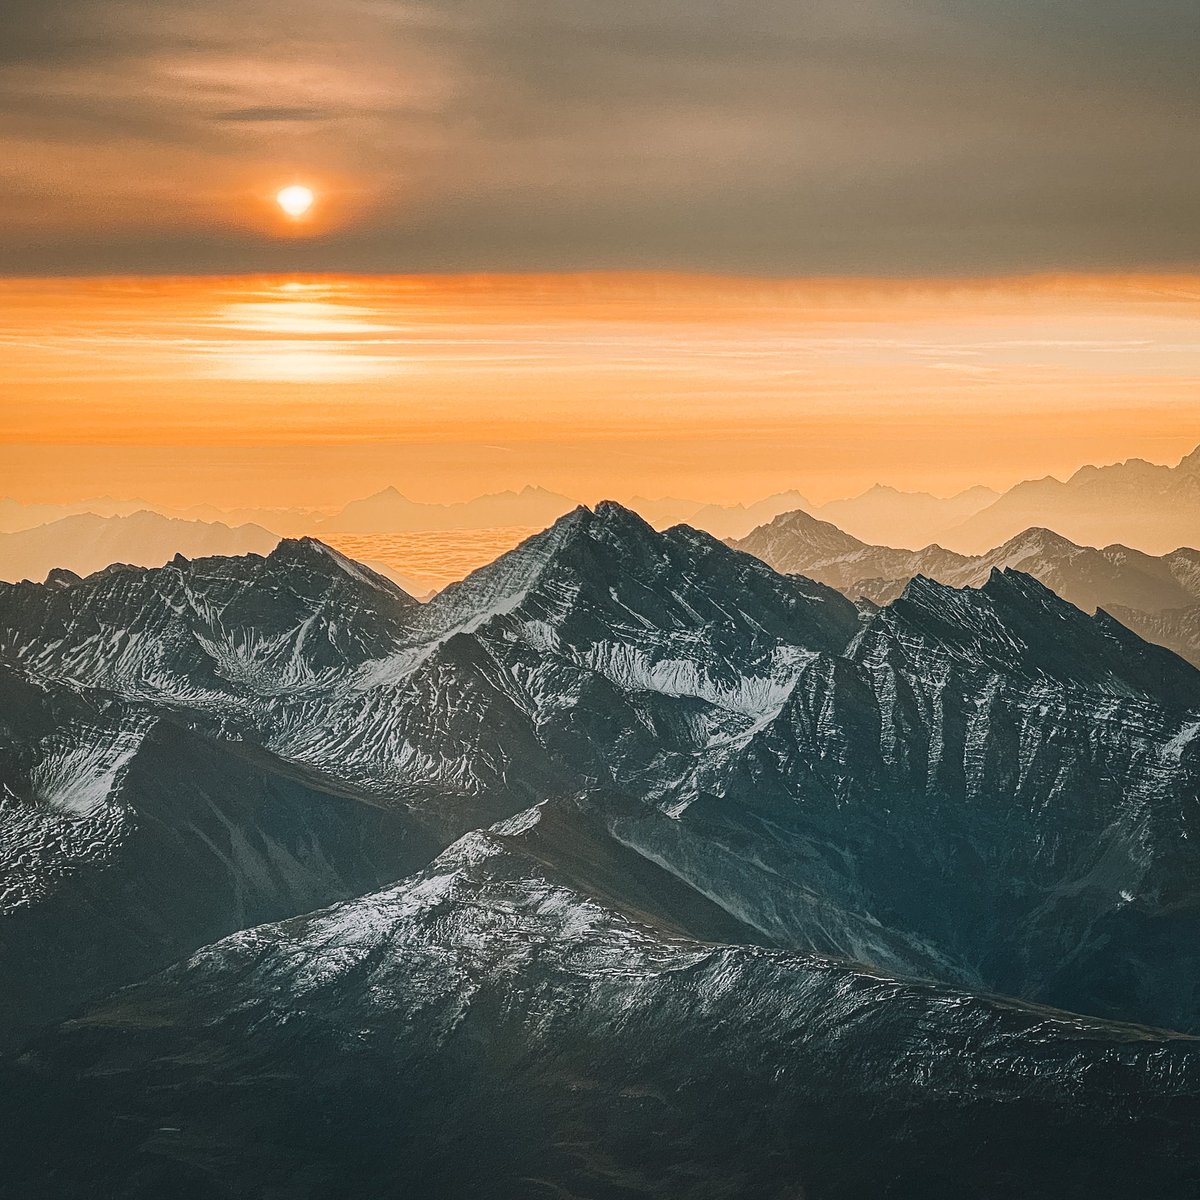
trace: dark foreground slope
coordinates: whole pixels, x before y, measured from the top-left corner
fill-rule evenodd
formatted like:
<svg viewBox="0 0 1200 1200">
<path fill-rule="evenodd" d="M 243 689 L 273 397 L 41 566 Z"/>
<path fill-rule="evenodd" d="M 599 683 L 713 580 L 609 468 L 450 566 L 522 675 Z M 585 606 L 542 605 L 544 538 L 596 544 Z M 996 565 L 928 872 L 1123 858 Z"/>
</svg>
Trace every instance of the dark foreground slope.
<svg viewBox="0 0 1200 1200">
<path fill-rule="evenodd" d="M 467 835 L 423 872 L 395 887 L 306 917 L 236 935 L 113 999 L 31 1047 L 0 1086 L 5 1195 L 26 1197 L 416 1197 L 773 1198 L 952 1198 L 1190 1196 L 1200 1181 L 1194 1130 L 1200 1115 L 1200 1045 L 1192 1040 L 885 978 L 852 966 L 765 949 L 695 940 L 729 935 L 726 917 L 605 838 L 581 813 L 544 807 L 495 830 Z"/>
</svg>

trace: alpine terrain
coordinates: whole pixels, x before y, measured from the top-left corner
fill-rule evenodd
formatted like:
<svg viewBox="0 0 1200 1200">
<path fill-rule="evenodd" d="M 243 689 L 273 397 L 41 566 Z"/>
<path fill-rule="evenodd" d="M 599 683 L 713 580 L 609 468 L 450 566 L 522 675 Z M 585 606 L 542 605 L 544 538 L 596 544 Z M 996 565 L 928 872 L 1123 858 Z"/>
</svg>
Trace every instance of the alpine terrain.
<svg viewBox="0 0 1200 1200">
<path fill-rule="evenodd" d="M 770 567 L 762 529 L 751 555 L 683 524 L 660 531 L 608 501 L 575 511 L 426 603 L 314 539 L 285 540 L 264 556 L 196 558 L 0 586 L 0 957 L 8 983 L 0 1010 L 0 1195 L 16 1197 L 469 1197 L 709 1198 L 1194 1197 L 1200 1173 L 1200 671 L 1104 611 L 1086 612 L 1007 560 L 939 564 L 875 554 L 873 603 L 848 599 L 840 564 L 875 551 L 806 516 L 807 536 L 826 540 L 823 582 Z M 767 526 L 780 548 L 792 513 Z"/>
<path fill-rule="evenodd" d="M 915 576 L 922 575 L 958 587 L 981 587 L 994 569 L 1014 568 L 1034 576 L 1064 598 L 1090 612 L 1102 607 L 1148 639 L 1166 646 L 1195 664 L 1200 664 L 1200 550 L 1183 547 L 1158 557 L 1116 543 L 1099 549 L 1076 544 L 1046 528 L 1028 528 L 986 554 L 966 556 L 933 544 L 917 551 L 867 544 L 832 524 L 799 510 L 778 516 L 732 544 L 783 572 L 802 574 L 837 588 L 848 596 L 885 604 L 900 595 Z"/>
</svg>

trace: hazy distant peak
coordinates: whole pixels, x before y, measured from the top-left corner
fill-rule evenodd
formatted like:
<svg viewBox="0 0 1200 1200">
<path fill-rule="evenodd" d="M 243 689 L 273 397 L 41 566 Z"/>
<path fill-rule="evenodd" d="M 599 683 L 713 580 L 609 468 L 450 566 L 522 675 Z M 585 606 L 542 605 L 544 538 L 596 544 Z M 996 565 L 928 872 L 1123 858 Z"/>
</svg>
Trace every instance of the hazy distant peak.
<svg viewBox="0 0 1200 1200">
<path fill-rule="evenodd" d="M 833 504 L 843 504 L 867 498 L 897 498 L 911 500 L 929 501 L 935 503 L 949 503 L 977 498 L 984 499 L 1000 495 L 994 489 L 982 484 L 971 486 L 945 497 L 926 491 L 900 489 L 890 485 L 877 482 L 863 492 L 847 500 L 830 502 Z"/>
<path fill-rule="evenodd" d="M 818 516 L 831 520 L 840 528 L 869 544 L 912 548 L 924 547 L 935 541 L 943 541 L 949 531 L 996 500 L 996 493 L 981 485 L 944 498 L 925 492 L 907 492 L 888 485 L 878 483 L 858 496 L 829 502 L 816 510 Z"/>
<path fill-rule="evenodd" d="M 268 553 L 278 544 L 278 536 L 259 526 L 247 524 L 232 528 L 224 524 L 168 517 L 143 508 L 127 515 L 104 516 L 88 513 L 65 516 L 45 524 L 0 535 L 0 579 L 44 580 L 58 567 L 85 578 L 113 564 L 128 564 L 139 567 L 159 567 L 181 554 L 185 559 Z M 62 578 L 56 578 L 54 586 L 63 586 Z"/>
<path fill-rule="evenodd" d="M 1154 464 L 1142 458 L 1131 458 L 1121 462 L 1103 465 L 1086 465 L 1080 468 L 1067 479 L 1068 486 L 1086 484 L 1104 476 L 1125 477 L 1129 480 L 1139 480 L 1168 475 L 1175 469 L 1161 464 Z"/>
<path fill-rule="evenodd" d="M 823 520 L 803 510 L 796 510 L 779 515 L 767 524 L 758 528 L 739 543 L 739 547 L 757 554 L 758 548 L 781 538 L 793 554 L 802 547 L 811 552 L 817 551 L 829 555 L 845 555 L 867 548 L 867 543 L 847 533 L 831 522 Z"/>
<path fill-rule="evenodd" d="M 319 524 L 318 529 L 342 533 L 397 533 L 429 530 L 490 528 L 510 526 L 542 526 L 573 508 L 574 501 L 535 485 L 528 485 L 519 491 L 501 491 L 450 504 L 427 503 L 411 500 L 393 488 L 351 502 Z"/>
<path fill-rule="evenodd" d="M 1147 553 L 1161 554 L 1196 541 L 1200 516 L 1200 446 L 1172 467 L 1136 458 L 1101 466 L 1090 465 L 1079 468 L 1065 481 L 1052 476 L 1020 482 L 982 510 L 967 516 L 948 533 L 948 540 L 956 549 L 978 553 L 998 544 L 1030 525 L 1049 525 L 1078 545 L 1103 546 L 1119 542 Z"/>
<path fill-rule="evenodd" d="M 803 509 L 796 509 L 779 515 L 770 522 L 768 527 L 788 528 L 800 530 L 835 530 L 845 538 L 855 541 L 859 540 L 839 529 L 833 522 L 827 521 Z"/>
</svg>

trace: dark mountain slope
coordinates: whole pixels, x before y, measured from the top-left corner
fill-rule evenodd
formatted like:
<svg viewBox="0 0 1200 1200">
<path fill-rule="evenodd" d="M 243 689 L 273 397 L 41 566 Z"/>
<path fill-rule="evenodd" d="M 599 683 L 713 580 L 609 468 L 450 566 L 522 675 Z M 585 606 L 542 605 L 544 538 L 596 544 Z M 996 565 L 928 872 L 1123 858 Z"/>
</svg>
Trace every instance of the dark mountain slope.
<svg viewBox="0 0 1200 1200">
<path fill-rule="evenodd" d="M 783 709 L 711 769 L 703 769 L 659 806 L 624 807 L 611 818 L 618 835 L 780 943 L 1104 1015 L 1191 1029 L 1200 1028 L 1200 885 L 1200 800 L 1200 721 L 1196 720 L 1197 672 L 1105 619 L 1072 609 L 1027 577 L 998 576 L 981 592 L 959 592 L 920 580 L 898 604 L 875 614 L 845 658 L 818 658 L 803 671 Z"/>
<path fill-rule="evenodd" d="M 207 948 L 28 1041 L 0 1070 L 0 1194 L 28 1197 L 515 1197 L 1042 1198 L 1194 1197 L 1200 1182 L 1197 1042 L 1114 1019 L 1200 1031 L 1200 674 L 1100 613 L 1089 617 L 1023 574 L 999 571 L 973 591 L 917 580 L 891 606 L 862 613 L 830 587 L 786 575 L 686 527 L 660 534 L 617 505 L 577 511 L 424 607 L 315 543 L 286 543 L 266 559 L 217 560 L 0 590 L 0 652 L 11 664 L 0 688 L 1 830 L 11 1022 L 48 1018 L 205 944 Z M 370 890 L 425 862 L 426 869 L 381 893 Z"/>
<path fill-rule="evenodd" d="M 197 947 L 248 926 L 313 909 L 391 881 L 427 861 L 443 845 L 404 813 L 380 809 L 343 784 L 305 775 L 259 751 L 213 742 L 144 708 L 31 681 L 0 670 L 0 962 L 7 984 L 0 999 L 0 1039 L 11 1046 L 30 1028 L 65 1016 L 80 1003 L 161 968 Z"/>
<path fill-rule="evenodd" d="M 627 889 L 622 860 L 591 850 L 586 826 L 540 834 L 534 813 L 491 832 L 471 834 L 406 883 L 317 914 L 236 935 L 39 1040 L 0 1080 L 5 1195 L 25 1197 L 304 1197 L 308 1200 L 367 1195 L 442 1197 L 744 1198 L 939 1200 L 962 1197 L 1073 1200 L 1138 1195 L 1184 1200 L 1200 1181 L 1193 1131 L 1200 1114 L 1200 1052 L 1193 1040 L 1013 1005 L 775 951 L 693 941 L 680 931 L 710 918 L 694 910 L 666 912 L 643 865 L 637 886 L 656 897 L 647 911 L 607 902 Z"/>
<path fill-rule="evenodd" d="M 0 659 L 51 676 L 172 703 L 230 705 L 233 698 L 300 689 L 344 672 L 387 651 L 417 602 L 384 578 L 312 540 L 283 541 L 269 555 L 189 560 L 179 558 L 162 568 L 113 567 L 79 581 L 56 575 L 50 587 L 33 584 L 0 585 Z"/>
</svg>

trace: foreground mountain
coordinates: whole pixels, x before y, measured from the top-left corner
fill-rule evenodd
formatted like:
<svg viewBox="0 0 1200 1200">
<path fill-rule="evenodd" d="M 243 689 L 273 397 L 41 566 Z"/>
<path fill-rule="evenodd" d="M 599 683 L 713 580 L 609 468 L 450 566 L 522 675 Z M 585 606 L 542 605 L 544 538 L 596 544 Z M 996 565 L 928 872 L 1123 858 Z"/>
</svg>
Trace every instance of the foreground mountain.
<svg viewBox="0 0 1200 1200">
<path fill-rule="evenodd" d="M 62 587 L 17 586 L 0 595 L 0 653 L 24 670 L 77 687 L 100 687 L 184 717 L 209 735 L 246 743 L 416 814 L 444 843 L 550 796 L 576 794 L 625 798 L 606 816 L 619 837 L 774 942 L 1116 1018 L 1198 1029 L 1200 1010 L 1187 974 L 1195 957 L 1191 833 L 1200 674 L 1102 615 L 1091 619 L 1021 574 L 993 572 L 982 589 L 962 592 L 917 578 L 892 605 L 864 618 L 836 590 L 776 571 L 686 526 L 658 534 L 629 511 L 607 504 L 577 511 L 423 606 L 316 542 L 285 542 L 267 558 L 182 561 L 153 572 L 117 571 Z M 1130 961 L 1137 944 L 1155 944 L 1156 968 Z"/>
<path fill-rule="evenodd" d="M 153 572 L 124 567 L 81 580 L 58 575 L 50 586 L 22 584 L 6 590 L 10 613 L 35 626 L 56 628 L 63 640 L 17 666 L 9 643 L 0 652 L 10 665 L 0 667 L 0 859 L 3 863 L 0 941 L 6 967 L 24 983 L 0 1000 L 0 1045 L 31 1024 L 63 1016 L 82 1000 L 165 965 L 191 949 L 243 927 L 360 893 L 419 865 L 443 842 L 341 781 L 289 765 L 238 738 L 239 715 L 269 688 L 299 688 L 375 645 L 411 601 L 386 583 L 317 549 L 285 544 L 267 558 L 182 561 Z M 58 652 L 74 638 L 74 655 Z"/>
<path fill-rule="evenodd" d="M 842 647 L 857 629 L 856 613 L 837 593 L 785 578 L 697 533 L 662 540 L 631 514 L 613 508 L 600 515 L 581 510 L 484 572 L 421 606 L 380 578 L 313 541 L 285 542 L 265 558 L 178 560 L 159 570 L 115 569 L 94 576 L 0 588 L 0 653 L 14 675 L 101 698 L 117 726 L 100 734 L 94 721 L 74 732 L 64 717 L 11 728 L 18 746 L 4 782 L 14 802 L 5 816 L 13 858 L 46 840 L 42 820 L 56 821 L 63 806 L 33 781 L 48 737 L 71 762 L 67 791 L 95 787 L 86 811 L 103 816 L 103 830 L 90 842 L 104 858 L 126 839 L 121 817 L 130 804 L 115 750 L 111 770 L 88 747 L 129 742 L 145 759 L 145 729 L 154 721 L 186 726 L 216 758 L 195 780 L 201 793 L 229 786 L 226 777 L 249 755 L 261 769 L 293 775 L 312 789 L 401 812 L 443 846 L 466 830 L 612 771 L 635 780 L 652 775 L 659 760 L 683 761 L 719 729 L 737 733 L 752 724 L 759 706 L 777 704 L 809 649 Z M 93 973 L 70 960 L 83 994 L 137 976 L 116 970 L 124 960 L 86 920 L 80 925 L 95 946 Z M 589 722 L 629 726 L 611 768 L 588 744 Z M 51 1018 L 36 994 L 18 993 L 13 1002 Z M 653 700 L 656 685 L 679 690 L 679 700 Z M 556 606 L 553 652 L 545 643 L 551 604 Z M 54 845 L 34 874 L 54 872 Z M 354 810 L 355 829 L 377 818 Z M 127 886 L 102 876 L 125 899 Z M 728 603 L 742 593 L 744 614 Z"/>
<path fill-rule="evenodd" d="M 417 876 L 390 889 L 300 919 L 235 935 L 36 1042 L 2 1079 L 0 1135 L 8 1194 L 35 1197 L 420 1195 L 433 1198 L 530 1196 L 855 1198 L 1187 1196 L 1198 1180 L 1193 1128 L 1200 1113 L 1200 1042 L 877 976 L 853 966 L 732 943 L 729 918 L 566 806 L 543 806 L 503 826 L 466 836 Z"/>
<path fill-rule="evenodd" d="M 1149 639 L 1167 646 L 1194 662 L 1200 661 L 1200 640 L 1189 634 L 1183 613 L 1200 601 L 1200 551 L 1182 548 L 1158 558 L 1117 544 L 1098 549 L 1077 545 L 1047 529 L 1031 528 L 981 556 L 961 555 L 932 544 L 917 552 L 870 545 L 806 513 L 798 511 L 780 517 L 733 544 L 783 572 L 798 573 L 825 582 L 852 597 L 864 597 L 882 605 L 898 597 L 913 577 L 921 575 L 958 587 L 981 587 L 994 569 L 1015 568 L 1032 575 L 1073 604 L 1090 612 L 1102 607 Z"/>
<path fill-rule="evenodd" d="M 417 602 L 387 580 L 312 540 L 283 541 L 269 554 L 189 560 L 179 557 L 157 570 L 115 566 L 82 579 L 57 573 L 47 584 L 0 585 L 0 657 L 40 677 L 102 687 L 135 699 L 153 698 L 176 710 L 191 704 L 232 716 L 275 695 L 318 686 L 387 651 Z"/>
<path fill-rule="evenodd" d="M 49 969 L 71 974 L 84 1017 L 29 1039 L 3 1082 L 6 1179 L 19 1195 L 347 1195 L 951 1196 L 1192 1196 L 1200 1171 L 1193 1139 L 1200 984 L 1200 672 L 1101 613 L 1088 616 L 1024 573 L 1000 569 L 965 591 L 917 576 L 892 603 L 863 611 L 831 586 L 786 574 L 687 526 L 660 532 L 608 502 L 576 511 L 424 605 L 317 541 L 283 542 L 266 557 L 218 558 L 0 588 L 0 654 L 18 688 L 45 690 L 44 704 L 14 690 L 8 727 L 0 837 L 31 881 L 8 906 L 61 930 L 77 920 L 94 957 L 56 948 Z M 167 846 L 202 873 L 223 862 L 220 887 L 181 886 L 180 938 L 165 940 L 125 867 Z M 145 971 L 238 923 L 295 918 L 219 942 L 152 980 Z M 77 863 L 103 863 L 81 884 L 38 890 L 36 880 L 74 877 Z M 399 876 L 451 846 L 422 873 L 373 895 L 385 874 Z M 128 851 L 128 828 L 156 825 L 163 816 L 145 851 Z M 0 921 L 0 956 L 23 952 L 13 924 Z M 13 1003 L 35 1022 L 39 998 L 23 983 Z M 301 914 L 355 890 L 360 896 L 326 913 Z"/>
<path fill-rule="evenodd" d="M 50 572 L 59 569 L 85 576 L 115 563 L 158 567 L 178 554 L 189 558 L 221 555 L 266 554 L 279 542 L 279 536 L 253 524 L 233 527 L 220 523 L 178 520 L 143 509 L 127 516 L 101 516 L 91 513 L 68 516 L 37 527 L 0 534 L 0 579 L 13 581 L 25 579 L 44 580 Z"/>
<path fill-rule="evenodd" d="M 1173 467 L 1133 459 L 1107 466 L 1085 466 L 1064 482 L 1052 477 L 1020 483 L 983 510 L 945 531 L 940 540 L 962 552 L 980 552 L 999 543 L 1031 525 L 1048 525 L 1078 543 L 1097 545 L 1119 542 L 1152 554 L 1165 554 L 1178 547 L 1196 544 L 1200 527 L 1200 446 Z"/>
</svg>

